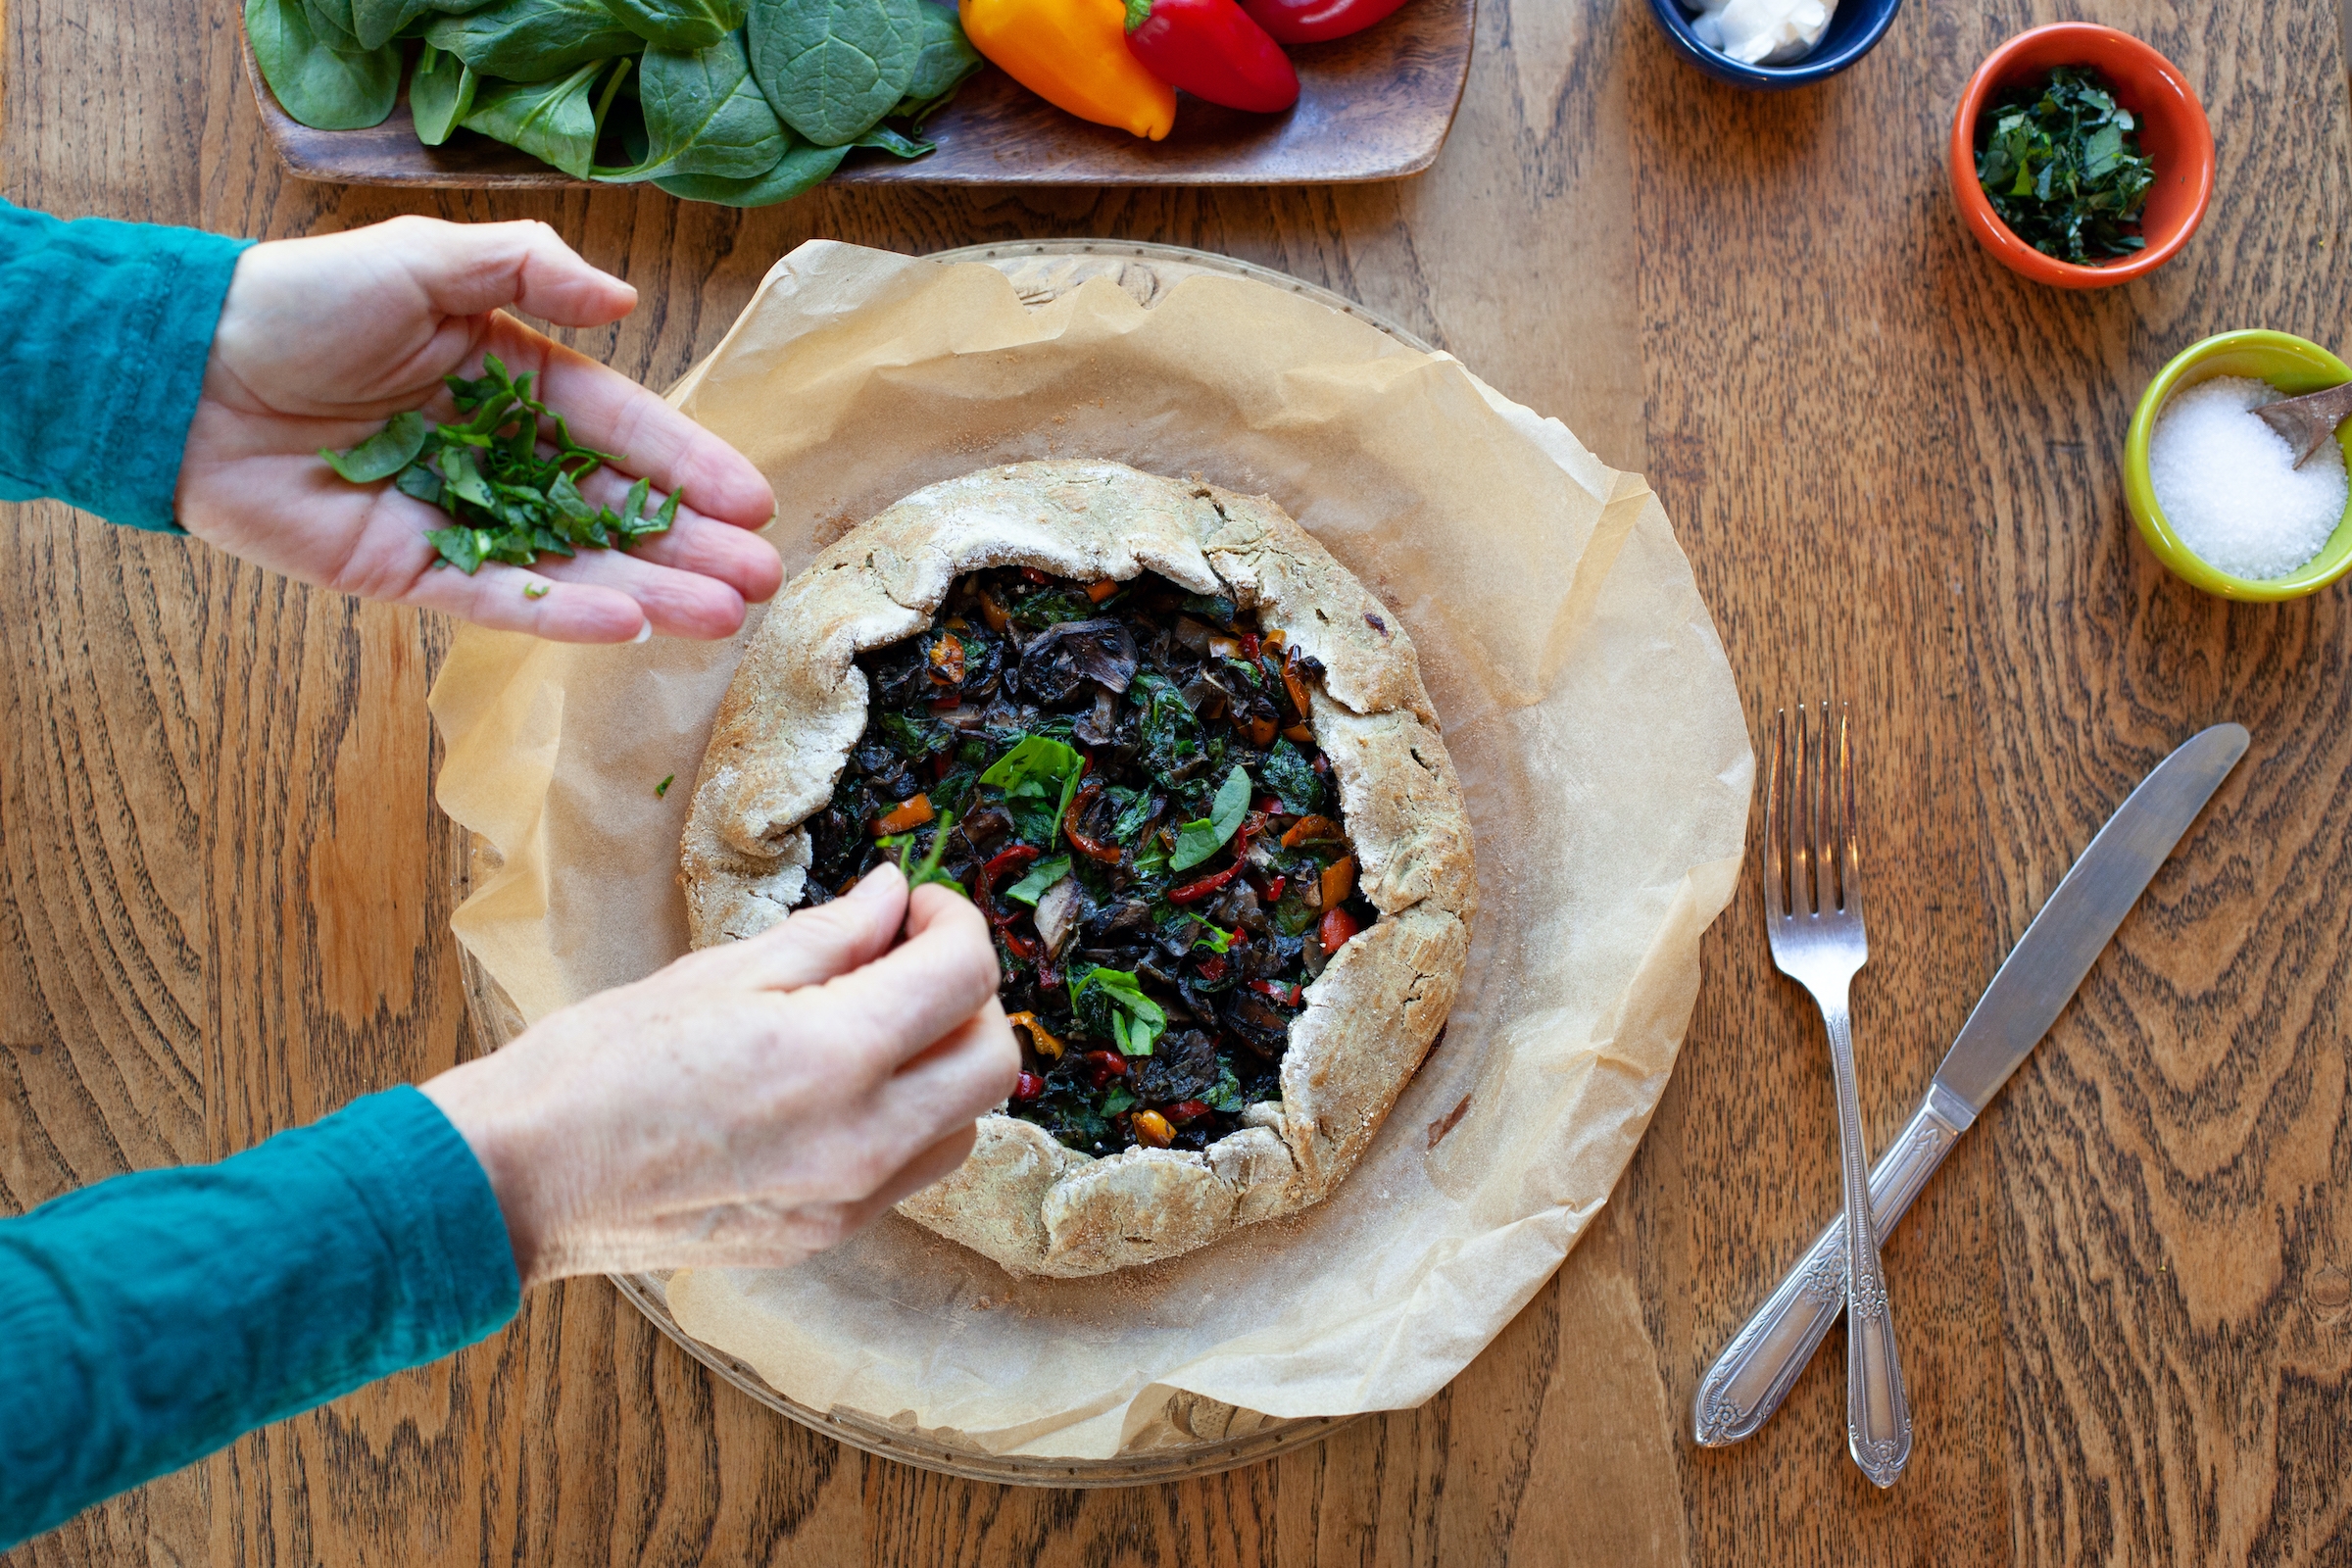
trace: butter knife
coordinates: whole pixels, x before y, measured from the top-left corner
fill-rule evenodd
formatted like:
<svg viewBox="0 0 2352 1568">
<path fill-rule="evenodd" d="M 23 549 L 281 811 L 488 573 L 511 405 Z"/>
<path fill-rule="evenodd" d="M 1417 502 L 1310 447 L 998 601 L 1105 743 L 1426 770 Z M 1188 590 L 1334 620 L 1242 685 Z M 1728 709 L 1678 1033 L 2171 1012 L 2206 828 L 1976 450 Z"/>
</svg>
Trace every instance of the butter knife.
<svg viewBox="0 0 2352 1568">
<path fill-rule="evenodd" d="M 1870 1198 L 1875 1228 L 1882 1239 L 1890 1233 L 1957 1141 L 2053 1024 L 2148 883 L 2250 745 L 2246 729 L 2226 722 L 2201 731 L 2171 754 L 2127 798 L 2073 865 L 1998 970 L 1936 1070 L 1922 1104 L 1870 1173 Z M 1694 1436 L 1700 1446 L 1724 1446 L 1750 1437 L 1774 1413 L 1843 1307 L 1846 1264 L 1842 1226 L 1828 1225 L 1702 1379 L 1694 1402 Z"/>
</svg>

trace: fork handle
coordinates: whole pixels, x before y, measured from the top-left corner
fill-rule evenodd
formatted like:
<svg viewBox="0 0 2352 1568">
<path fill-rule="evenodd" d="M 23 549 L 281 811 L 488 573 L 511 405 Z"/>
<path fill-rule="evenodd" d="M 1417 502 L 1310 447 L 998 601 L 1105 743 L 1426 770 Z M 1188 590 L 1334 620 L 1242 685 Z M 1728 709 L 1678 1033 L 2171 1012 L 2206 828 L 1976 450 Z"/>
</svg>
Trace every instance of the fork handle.
<svg viewBox="0 0 2352 1568">
<path fill-rule="evenodd" d="M 1842 1216 L 1824 1227 L 1761 1306 L 1750 1317 L 1701 1380 L 1693 1403 L 1693 1437 L 1701 1446 L 1722 1447 L 1751 1437 L 1776 1412 L 1843 1308 L 1846 1250 Z M 1880 1236 L 1890 1234 L 1976 1115 L 1965 1100 L 1933 1082 L 1927 1096 L 1872 1170 L 1870 1185 L 1874 1227 Z"/>
<path fill-rule="evenodd" d="M 1912 1445 L 1912 1425 L 1871 1210 L 1868 1158 L 1862 1132 L 1854 1064 L 1850 1014 L 1843 987 L 1820 998 L 1829 1036 L 1838 1104 L 1846 1253 L 1848 1452 L 1875 1486 L 1890 1488 L 1908 1462 Z"/>
</svg>

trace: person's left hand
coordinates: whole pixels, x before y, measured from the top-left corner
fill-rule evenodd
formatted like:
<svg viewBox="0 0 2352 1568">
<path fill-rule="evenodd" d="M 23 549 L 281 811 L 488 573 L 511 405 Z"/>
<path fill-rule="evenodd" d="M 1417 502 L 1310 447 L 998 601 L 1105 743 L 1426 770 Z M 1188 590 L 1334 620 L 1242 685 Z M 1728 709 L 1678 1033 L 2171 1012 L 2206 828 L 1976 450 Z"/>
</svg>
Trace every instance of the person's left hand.
<svg viewBox="0 0 2352 1568">
<path fill-rule="evenodd" d="M 410 216 L 346 233 L 259 244 L 240 258 L 220 318 L 174 497 L 181 526 L 225 551 L 307 582 L 564 641 L 619 643 L 648 634 L 722 638 L 740 627 L 747 601 L 766 600 L 782 580 L 779 558 L 756 533 L 776 512 L 772 490 L 749 460 L 626 376 L 564 348 L 503 312 L 510 306 L 570 327 L 609 324 L 634 308 L 635 290 L 585 263 L 542 222 L 459 225 Z M 448 525 L 447 515 L 384 483 L 358 487 L 341 480 L 316 454 L 357 445 L 396 413 L 422 407 L 430 420 L 455 416 L 444 374 L 478 375 L 484 353 L 496 353 L 514 374 L 534 373 L 536 397 L 564 415 L 575 440 L 623 458 L 582 486 L 589 501 L 617 507 L 636 474 L 652 480 L 656 503 L 674 488 L 684 493 L 673 528 L 628 552 L 591 550 L 522 567 L 489 562 L 471 576 L 440 564 L 424 531 Z"/>
</svg>

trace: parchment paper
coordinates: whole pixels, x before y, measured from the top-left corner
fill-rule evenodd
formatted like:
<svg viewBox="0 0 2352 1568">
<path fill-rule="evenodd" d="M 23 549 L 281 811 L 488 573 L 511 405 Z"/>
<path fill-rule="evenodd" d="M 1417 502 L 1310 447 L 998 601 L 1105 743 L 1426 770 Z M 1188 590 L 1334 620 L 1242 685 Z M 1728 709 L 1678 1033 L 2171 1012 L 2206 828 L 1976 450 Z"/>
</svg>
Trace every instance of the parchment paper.
<svg viewBox="0 0 2352 1568">
<path fill-rule="evenodd" d="M 991 1452 L 1100 1458 L 1149 1444 L 1175 1389 L 1283 1417 L 1416 1405 L 1452 1379 L 1543 1285 L 1606 1200 L 1664 1088 L 1696 994 L 1698 938 L 1733 891 L 1754 768 L 1731 672 L 1664 512 L 1638 476 L 1608 470 L 1562 425 L 1504 400 L 1450 359 L 1408 349 L 1367 324 L 1260 282 L 1188 277 L 1148 310 L 1102 277 L 1035 310 L 990 266 L 938 264 L 818 240 L 779 262 L 718 350 L 672 394 L 680 407 L 748 453 L 775 484 L 782 512 L 768 533 L 794 572 L 830 539 L 916 488 L 987 465 L 1048 457 L 1093 456 L 1274 497 L 1388 603 L 1413 636 L 1477 833 L 1480 898 L 1464 990 L 1446 1033 L 1354 1174 L 1319 1207 L 1151 1268 L 1080 1281 L 1023 1281 L 896 1216 L 798 1269 L 682 1272 L 668 1282 L 675 1319 L 807 1405 L 850 1409 Z M 689 791 L 653 792 L 665 774 L 691 781 L 741 642 L 573 650 L 466 628 L 431 696 L 448 747 L 437 798 L 504 859 L 452 920 L 458 936 L 530 1017 L 653 971 L 686 949 L 676 859 Z"/>
</svg>

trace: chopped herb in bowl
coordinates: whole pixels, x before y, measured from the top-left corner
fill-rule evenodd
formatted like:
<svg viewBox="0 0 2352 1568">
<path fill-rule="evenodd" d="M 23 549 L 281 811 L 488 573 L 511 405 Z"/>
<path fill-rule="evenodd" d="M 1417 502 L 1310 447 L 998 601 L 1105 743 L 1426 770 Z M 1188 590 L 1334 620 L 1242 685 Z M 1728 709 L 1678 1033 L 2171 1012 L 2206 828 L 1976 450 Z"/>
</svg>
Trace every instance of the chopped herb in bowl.
<svg viewBox="0 0 2352 1568">
<path fill-rule="evenodd" d="M 2073 265 L 2087 265 L 2135 253 L 2146 245 L 2137 221 L 2156 178 L 2152 161 L 2140 153 L 2137 122 L 2094 70 L 2069 67 L 2055 69 L 2043 84 L 2007 93 L 1987 108 L 1980 119 L 1977 176 L 1999 219 L 2034 249 Z"/>
</svg>

